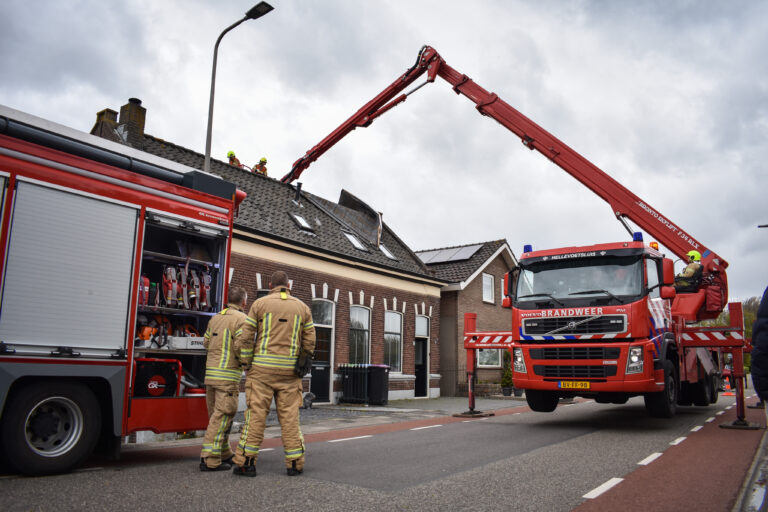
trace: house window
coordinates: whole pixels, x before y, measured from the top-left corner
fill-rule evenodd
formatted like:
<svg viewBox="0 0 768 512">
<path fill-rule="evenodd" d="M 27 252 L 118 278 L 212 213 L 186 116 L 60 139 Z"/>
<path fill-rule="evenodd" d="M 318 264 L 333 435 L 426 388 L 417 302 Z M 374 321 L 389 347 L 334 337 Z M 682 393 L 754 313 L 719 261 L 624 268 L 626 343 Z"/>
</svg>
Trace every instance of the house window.
<svg viewBox="0 0 768 512">
<path fill-rule="evenodd" d="M 478 367 L 490 367 L 497 368 L 501 367 L 501 349 L 478 349 Z"/>
<path fill-rule="evenodd" d="M 350 313 L 349 355 L 349 362 L 353 364 L 365 364 L 369 363 L 370 318 L 370 312 L 367 308 L 359 306 L 350 306 Z"/>
<path fill-rule="evenodd" d="M 483 302 L 495 303 L 494 276 L 485 273 L 482 274 L 483 296 Z"/>
<path fill-rule="evenodd" d="M 415 334 L 416 337 L 422 337 L 429 338 L 429 317 L 420 315 L 416 315 Z"/>
<path fill-rule="evenodd" d="M 390 372 L 402 372 L 401 364 L 402 344 L 402 315 L 396 312 L 388 311 L 385 314 L 384 341 L 384 363 L 390 366 Z"/>
<path fill-rule="evenodd" d="M 388 258 L 393 260 L 397 260 L 397 258 L 389 251 L 385 245 L 381 244 L 380 245 L 380 249 L 383 254 Z"/>
<path fill-rule="evenodd" d="M 354 247 L 359 250 L 366 251 L 365 247 L 356 236 L 350 233 L 344 232 L 343 233 Z"/>
<path fill-rule="evenodd" d="M 334 316 L 334 303 L 330 301 L 317 299 L 312 302 L 312 314 L 316 335 L 316 344 L 313 361 L 330 364 L 330 349 L 332 344 Z"/>
</svg>

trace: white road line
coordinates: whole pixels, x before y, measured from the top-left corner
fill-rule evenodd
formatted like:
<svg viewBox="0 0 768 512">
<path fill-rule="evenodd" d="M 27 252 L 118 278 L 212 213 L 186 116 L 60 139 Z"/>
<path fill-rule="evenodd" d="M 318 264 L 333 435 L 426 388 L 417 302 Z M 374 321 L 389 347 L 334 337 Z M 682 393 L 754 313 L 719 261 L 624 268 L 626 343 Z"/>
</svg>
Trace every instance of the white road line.
<svg viewBox="0 0 768 512">
<path fill-rule="evenodd" d="M 647 465 L 654 461 L 661 456 L 663 454 L 659 452 L 655 452 L 644 459 L 642 461 L 638 462 L 638 465 Z"/>
<path fill-rule="evenodd" d="M 599 496 L 624 480 L 621 478 L 611 478 L 611 479 L 584 495 L 583 494 L 583 498 L 589 499 L 593 499 Z"/>
<path fill-rule="evenodd" d="M 703 428 L 703 426 L 696 426 L 691 429 L 691 432 L 697 432 Z"/>
<path fill-rule="evenodd" d="M 367 435 L 363 436 L 360 436 L 348 438 L 345 438 L 327 441 L 330 443 L 340 442 L 354 440 L 363 439 L 372 437 L 372 435 Z"/>
<path fill-rule="evenodd" d="M 274 451 L 276 449 L 272 448 L 264 448 L 259 450 L 259 453 L 270 451 Z"/>
<path fill-rule="evenodd" d="M 462 422 L 475 422 L 480 421 L 487 420 L 490 418 L 488 417 L 484 417 L 482 418 L 466 420 L 462 420 Z"/>
<path fill-rule="evenodd" d="M 704 421 L 707 423 L 710 423 L 714 421 L 715 419 L 714 417 L 710 417 Z"/>
<path fill-rule="evenodd" d="M 719 411 L 716 413 L 716 417 L 717 416 L 721 415 L 725 413 L 725 411 Z"/>
<path fill-rule="evenodd" d="M 425 426 L 423 427 L 411 428 L 410 430 L 414 431 L 419 430 L 434 428 L 443 426 L 442 424 L 438 424 L 438 425 Z"/>
<path fill-rule="evenodd" d="M 669 444 L 673 446 L 677 445 L 684 441 L 687 438 L 685 437 L 680 437 L 669 443 Z"/>
<path fill-rule="evenodd" d="M 731 405 L 727 407 L 726 406 L 726 410 L 728 410 L 734 407 L 733 403 L 732 405 Z"/>
</svg>

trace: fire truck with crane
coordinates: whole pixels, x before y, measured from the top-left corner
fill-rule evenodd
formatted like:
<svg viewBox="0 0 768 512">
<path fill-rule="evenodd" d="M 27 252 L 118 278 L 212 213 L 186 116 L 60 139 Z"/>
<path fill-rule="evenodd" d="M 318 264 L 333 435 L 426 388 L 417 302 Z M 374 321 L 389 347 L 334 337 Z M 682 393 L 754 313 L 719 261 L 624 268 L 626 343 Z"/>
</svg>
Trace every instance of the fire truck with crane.
<svg viewBox="0 0 768 512">
<path fill-rule="evenodd" d="M 476 314 L 466 313 L 464 340 L 467 356 L 470 414 L 475 413 L 473 387 L 477 349 L 504 349 L 512 351 L 514 387 L 524 389 L 529 406 L 533 411 L 552 412 L 562 397 L 584 396 L 602 403 L 624 403 L 632 396 L 643 395 L 650 416 L 672 417 L 678 405 L 709 405 L 717 400 L 723 362 L 722 351 L 733 352 L 737 377 L 743 377 L 743 317 L 740 303 L 729 304 L 730 326 L 706 328 L 695 323 L 716 318 L 724 309 L 728 295 L 726 269 L 728 262 L 557 138 L 499 98 L 447 64 L 433 48 L 424 45 L 413 66 L 292 165 L 291 170 L 281 180 L 287 184 L 298 178 L 308 166 L 354 129 L 369 126 L 376 118 L 406 100 L 409 95 L 439 77 L 448 82 L 455 92 L 470 99 L 482 115 L 490 117 L 519 137 L 527 149 L 538 151 L 606 201 L 632 237 L 630 241 L 535 251 L 526 244 L 517 269 L 504 276 L 505 306 L 512 309 L 512 331 L 486 332 L 476 331 Z M 682 293 L 674 289 L 674 261 L 660 252 L 659 243 L 685 261 L 690 250 L 700 252 L 702 272 L 697 286 Z M 743 378 L 737 380 L 738 423 L 744 423 Z M 626 221 L 630 220 L 659 241 L 645 244 L 641 232 L 634 232 Z M 407 92 L 403 91 L 426 73 L 426 81 Z"/>
<path fill-rule="evenodd" d="M 205 360 L 202 337 L 209 318 L 226 304 L 232 227 L 236 206 L 246 196 L 232 184 L 215 176 L 0 105 L 0 384 L 0 454 L 12 469 L 31 475 L 62 473 L 80 464 L 96 449 L 111 456 L 118 456 L 122 439 L 137 431 L 180 432 L 206 429 L 208 418 L 204 386 Z"/>
</svg>

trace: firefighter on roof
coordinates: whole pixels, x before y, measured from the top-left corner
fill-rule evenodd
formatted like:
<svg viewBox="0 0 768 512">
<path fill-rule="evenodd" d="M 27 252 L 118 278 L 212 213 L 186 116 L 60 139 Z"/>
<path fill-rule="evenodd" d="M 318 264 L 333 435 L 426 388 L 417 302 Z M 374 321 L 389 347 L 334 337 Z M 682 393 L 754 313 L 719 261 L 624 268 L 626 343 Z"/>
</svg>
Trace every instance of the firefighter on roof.
<svg viewBox="0 0 768 512">
<path fill-rule="evenodd" d="M 304 466 L 304 444 L 299 423 L 299 410 L 302 400 L 302 379 L 297 374 L 297 361 L 312 356 L 315 346 L 315 332 L 310 308 L 300 300 L 290 295 L 288 279 L 284 272 L 278 270 L 270 278 L 270 294 L 255 301 L 251 307 L 243 331 L 243 340 L 252 340 L 256 332 L 256 342 L 251 365 L 246 377 L 246 397 L 248 409 L 238 445 L 233 458 L 233 474 L 243 476 L 256 476 L 255 465 L 262 440 L 267 416 L 274 396 L 284 449 L 286 471 L 289 476 L 295 476 L 302 473 Z"/>
<path fill-rule="evenodd" d="M 251 358 L 252 352 L 252 343 L 244 347 L 242 333 L 247 317 L 243 311 L 247 302 L 247 293 L 242 287 L 230 289 L 228 297 L 228 306 L 209 321 L 208 328 L 204 336 L 204 346 L 207 351 L 205 382 L 209 422 L 203 441 L 200 465 L 200 471 L 216 471 L 229 470 L 231 466 L 232 451 L 228 441 L 233 418 L 237 411 L 239 388 L 242 370 L 240 361 Z"/>
<path fill-rule="evenodd" d="M 227 155 L 229 162 L 228 162 L 230 165 L 242 168 L 243 166 L 235 155 L 234 151 L 229 151 L 228 150 Z"/>
<path fill-rule="evenodd" d="M 266 168 L 267 159 L 264 157 L 262 157 L 259 162 L 258 164 L 253 167 L 253 171 L 262 175 L 267 176 L 267 166 Z"/>
</svg>

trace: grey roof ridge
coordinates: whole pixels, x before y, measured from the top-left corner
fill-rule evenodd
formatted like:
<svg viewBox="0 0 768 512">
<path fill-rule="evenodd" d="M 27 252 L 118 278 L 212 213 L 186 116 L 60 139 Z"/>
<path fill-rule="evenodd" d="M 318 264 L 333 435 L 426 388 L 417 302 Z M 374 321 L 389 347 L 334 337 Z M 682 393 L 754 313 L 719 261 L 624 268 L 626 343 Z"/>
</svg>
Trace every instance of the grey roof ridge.
<svg viewBox="0 0 768 512">
<path fill-rule="evenodd" d="M 471 243 L 444 247 L 425 249 L 414 251 L 416 254 L 421 253 L 429 251 L 435 251 L 440 250 L 460 248 L 467 247 L 474 245 L 479 245 L 484 246 L 488 244 L 501 243 L 506 243 L 506 239 L 499 239 L 497 240 L 493 240 L 482 242 Z"/>
</svg>

